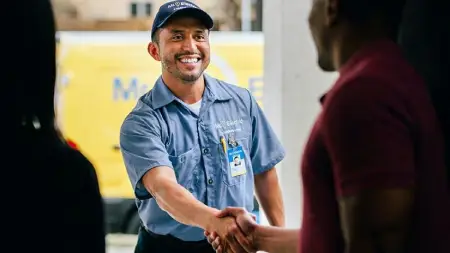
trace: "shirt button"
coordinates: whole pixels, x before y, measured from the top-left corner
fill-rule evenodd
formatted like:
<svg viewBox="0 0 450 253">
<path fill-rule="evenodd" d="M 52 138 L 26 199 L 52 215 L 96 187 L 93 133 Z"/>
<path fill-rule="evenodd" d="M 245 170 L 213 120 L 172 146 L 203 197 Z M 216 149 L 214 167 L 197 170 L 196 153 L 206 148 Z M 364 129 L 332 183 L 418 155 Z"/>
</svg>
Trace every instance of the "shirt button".
<svg viewBox="0 0 450 253">
<path fill-rule="evenodd" d="M 213 184 L 213 180 L 211 178 L 208 180 L 208 184 Z"/>
<path fill-rule="evenodd" d="M 203 149 L 203 153 L 206 154 L 210 153 L 209 152 L 209 150 L 210 149 L 207 148 Z"/>
</svg>

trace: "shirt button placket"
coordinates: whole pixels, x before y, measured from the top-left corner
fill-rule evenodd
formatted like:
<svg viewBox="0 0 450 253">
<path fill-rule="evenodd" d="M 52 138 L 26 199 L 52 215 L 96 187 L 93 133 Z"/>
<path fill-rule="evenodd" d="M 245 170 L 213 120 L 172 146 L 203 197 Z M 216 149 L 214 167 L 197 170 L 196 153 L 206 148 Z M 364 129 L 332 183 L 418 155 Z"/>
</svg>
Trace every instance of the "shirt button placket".
<svg viewBox="0 0 450 253">
<path fill-rule="evenodd" d="M 198 128 L 200 141 L 204 147 L 202 150 L 204 167 L 207 181 L 206 188 L 208 189 L 206 190 L 207 198 L 206 196 L 207 201 L 207 205 L 214 207 L 215 205 L 215 190 L 213 168 L 212 163 L 212 159 L 210 147 L 208 147 L 209 144 L 207 140 L 208 140 L 205 133 L 207 132 L 207 128 L 201 119 L 200 118 Z"/>
</svg>

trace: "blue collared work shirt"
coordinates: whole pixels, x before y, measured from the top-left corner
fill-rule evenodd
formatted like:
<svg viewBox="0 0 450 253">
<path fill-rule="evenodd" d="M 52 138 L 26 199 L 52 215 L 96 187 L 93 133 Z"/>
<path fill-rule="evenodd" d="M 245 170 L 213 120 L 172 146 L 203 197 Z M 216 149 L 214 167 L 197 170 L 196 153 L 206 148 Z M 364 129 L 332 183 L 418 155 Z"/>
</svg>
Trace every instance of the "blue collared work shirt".
<svg viewBox="0 0 450 253">
<path fill-rule="evenodd" d="M 205 74 L 206 86 L 199 115 L 195 114 L 175 97 L 163 82 L 162 78 L 158 79 L 153 89 L 141 97 L 132 111 L 125 119 L 120 132 L 120 145 L 126 168 L 136 196 L 139 215 L 145 227 L 153 233 L 165 235 L 169 234 L 185 241 L 199 241 L 205 239 L 202 229 L 181 224 L 160 208 L 142 184 L 141 179 L 146 172 L 157 166 L 167 166 L 174 169 L 178 183 L 190 191 L 198 200 L 211 207 L 222 209 L 228 206 L 244 207 L 251 212 L 253 208 L 254 184 L 254 175 L 272 168 L 284 158 L 285 152 L 256 101 L 249 91 L 213 78 Z M 245 156 L 246 174 L 232 177 L 230 167 L 227 156 L 220 141 L 220 136 L 232 136 L 243 149 Z"/>
</svg>

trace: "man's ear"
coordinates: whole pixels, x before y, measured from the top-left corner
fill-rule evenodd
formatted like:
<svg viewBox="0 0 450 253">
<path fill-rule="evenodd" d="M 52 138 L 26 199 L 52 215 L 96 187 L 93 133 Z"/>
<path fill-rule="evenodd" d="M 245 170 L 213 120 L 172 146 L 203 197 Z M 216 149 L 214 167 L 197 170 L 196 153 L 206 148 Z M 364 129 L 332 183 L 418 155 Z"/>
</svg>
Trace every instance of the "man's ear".
<svg viewBox="0 0 450 253">
<path fill-rule="evenodd" d="M 333 26 L 337 21 L 339 13 L 338 14 L 339 9 L 338 11 L 339 1 L 341 0 L 324 0 L 325 2 L 325 22 L 328 27 L 331 26 Z"/>
<path fill-rule="evenodd" d="M 156 44 L 158 43 L 150 42 L 148 45 L 147 49 L 149 54 L 157 61 L 161 61 L 161 59 L 159 53 L 159 46 Z"/>
</svg>

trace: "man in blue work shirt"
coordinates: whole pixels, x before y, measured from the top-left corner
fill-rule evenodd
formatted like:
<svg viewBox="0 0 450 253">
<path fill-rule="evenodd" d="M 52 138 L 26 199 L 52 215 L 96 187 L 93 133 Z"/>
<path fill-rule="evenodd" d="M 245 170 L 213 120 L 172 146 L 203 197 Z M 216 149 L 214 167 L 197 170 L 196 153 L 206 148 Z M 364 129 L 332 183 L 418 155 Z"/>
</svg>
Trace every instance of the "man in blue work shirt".
<svg viewBox="0 0 450 253">
<path fill-rule="evenodd" d="M 137 204 L 142 224 L 135 252 L 173 253 L 177 252 L 208 253 L 214 251 L 205 239 L 204 230 L 215 231 L 223 239 L 231 238 L 227 245 L 232 252 L 241 252 L 241 248 L 230 240 L 236 240 L 230 234 L 242 235 L 233 217 L 217 218 L 219 211 L 228 206 L 242 207 L 252 212 L 254 189 L 270 224 L 276 226 L 284 226 L 284 214 L 283 203 L 275 167 L 284 157 L 285 152 L 257 103 L 249 91 L 213 78 L 203 73 L 210 61 L 209 31 L 214 26 L 211 17 L 192 2 L 184 1 L 172 1 L 161 6 L 155 18 L 152 30 L 152 41 L 148 46 L 148 53 L 162 65 L 162 74 L 151 91 L 141 97 L 136 106 L 126 118 L 121 128 L 120 143 L 125 165 L 137 199 Z M 236 156 L 241 163 L 233 163 Z"/>
</svg>

